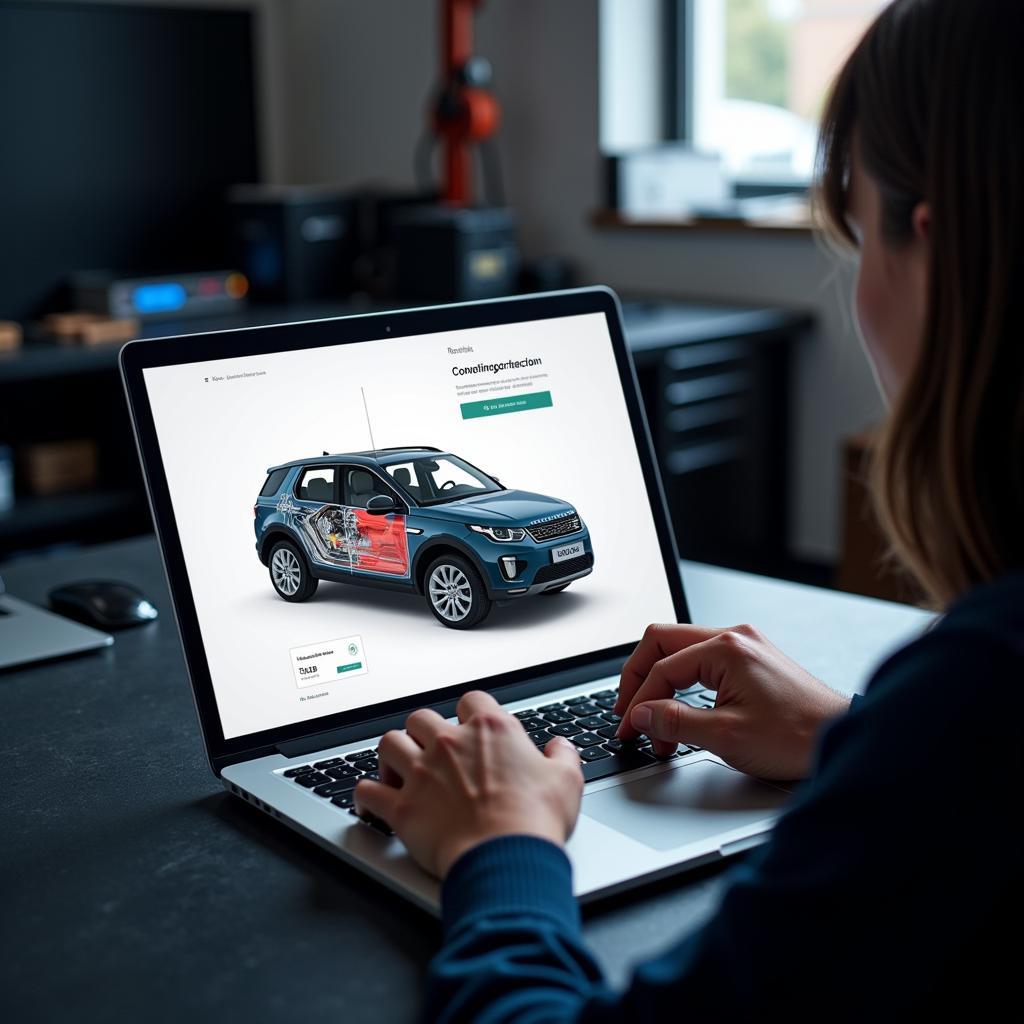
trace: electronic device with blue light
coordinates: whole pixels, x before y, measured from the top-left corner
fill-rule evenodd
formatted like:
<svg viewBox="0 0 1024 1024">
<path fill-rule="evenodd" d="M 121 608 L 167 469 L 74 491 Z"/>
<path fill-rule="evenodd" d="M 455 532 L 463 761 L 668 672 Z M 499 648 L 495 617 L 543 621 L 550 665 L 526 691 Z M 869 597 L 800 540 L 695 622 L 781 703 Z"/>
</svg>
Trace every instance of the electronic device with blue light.
<svg viewBox="0 0 1024 1024">
<path fill-rule="evenodd" d="M 244 306 L 249 288 L 248 279 L 237 270 L 222 270 L 155 276 L 122 276 L 98 272 L 76 275 L 73 280 L 73 294 L 76 308 L 117 318 L 162 319 L 169 317 L 205 316 L 234 312 Z"/>
</svg>

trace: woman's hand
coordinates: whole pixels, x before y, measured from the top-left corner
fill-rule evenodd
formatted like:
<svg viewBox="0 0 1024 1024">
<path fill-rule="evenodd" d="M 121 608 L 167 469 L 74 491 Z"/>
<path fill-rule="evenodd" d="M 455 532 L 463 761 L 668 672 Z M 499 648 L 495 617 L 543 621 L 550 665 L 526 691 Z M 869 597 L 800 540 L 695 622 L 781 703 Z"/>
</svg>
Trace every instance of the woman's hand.
<svg viewBox="0 0 1024 1024">
<path fill-rule="evenodd" d="M 529 739 L 518 720 L 503 711 L 491 695 L 477 691 L 465 694 L 456 706 L 460 726 L 447 721 L 431 709 L 421 709 L 408 716 L 405 731 L 393 730 L 384 735 L 378 747 L 381 781 L 360 781 L 354 791 L 357 814 L 369 813 L 385 821 L 403 841 L 413 858 L 430 873 L 442 878 L 461 853 L 490 838 L 514 834 L 536 835 L 562 845 L 572 832 L 578 815 L 583 783 L 579 754 L 571 743 L 561 738 L 550 740 L 542 754 Z"/>
<path fill-rule="evenodd" d="M 789 780 L 804 778 L 810 771 L 816 738 L 823 724 L 847 711 L 850 701 L 809 674 L 762 637 L 753 627 L 743 625 L 724 630 L 685 625 L 651 625 L 623 669 L 615 712 L 623 717 L 618 734 L 624 740 L 642 733 L 651 737 L 656 754 L 669 755 L 680 742 L 694 743 L 716 754 L 738 770 L 766 779 Z M 696 709 L 673 698 L 675 692 L 699 682 L 718 693 L 714 709 Z"/>
</svg>

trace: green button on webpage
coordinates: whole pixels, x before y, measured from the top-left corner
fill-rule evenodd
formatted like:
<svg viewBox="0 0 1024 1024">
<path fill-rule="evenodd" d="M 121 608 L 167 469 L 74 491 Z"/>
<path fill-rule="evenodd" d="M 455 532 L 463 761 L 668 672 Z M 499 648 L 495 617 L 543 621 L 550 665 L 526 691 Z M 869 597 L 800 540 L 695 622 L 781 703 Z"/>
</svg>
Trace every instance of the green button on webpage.
<svg viewBox="0 0 1024 1024">
<path fill-rule="evenodd" d="M 460 406 L 463 419 L 471 419 L 550 407 L 554 404 L 549 390 L 513 396 L 506 396 L 487 400 L 464 403 Z"/>
<path fill-rule="evenodd" d="M 363 667 L 361 662 L 351 663 L 337 666 L 337 673 L 341 673 L 358 670 Z"/>
</svg>

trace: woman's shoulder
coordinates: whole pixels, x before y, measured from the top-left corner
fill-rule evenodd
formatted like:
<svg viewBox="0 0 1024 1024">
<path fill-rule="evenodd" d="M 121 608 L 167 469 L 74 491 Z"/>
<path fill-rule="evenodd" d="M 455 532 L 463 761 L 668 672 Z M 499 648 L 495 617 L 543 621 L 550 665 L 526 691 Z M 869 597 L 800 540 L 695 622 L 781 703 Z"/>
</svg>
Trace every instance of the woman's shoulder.
<svg viewBox="0 0 1024 1024">
<path fill-rule="evenodd" d="M 1007 708 L 1019 706 L 1024 674 L 1024 572 L 1014 572 L 973 590 L 954 603 L 922 636 L 899 651 L 881 665 L 869 684 L 864 705 L 895 696 L 897 691 L 909 697 L 919 693 L 930 705 L 939 700 L 966 705 L 998 696 Z"/>
</svg>

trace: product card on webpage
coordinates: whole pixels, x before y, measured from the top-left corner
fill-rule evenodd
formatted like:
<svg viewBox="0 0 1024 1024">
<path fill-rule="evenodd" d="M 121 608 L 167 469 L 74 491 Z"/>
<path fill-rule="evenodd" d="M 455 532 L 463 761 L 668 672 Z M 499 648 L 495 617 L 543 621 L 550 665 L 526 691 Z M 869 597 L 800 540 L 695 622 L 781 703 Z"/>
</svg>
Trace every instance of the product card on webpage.
<svg viewBox="0 0 1024 1024">
<path fill-rule="evenodd" d="M 356 635 L 289 649 L 297 687 L 319 685 L 340 679 L 366 674 L 368 670 L 364 656 L 361 636 Z"/>
</svg>

